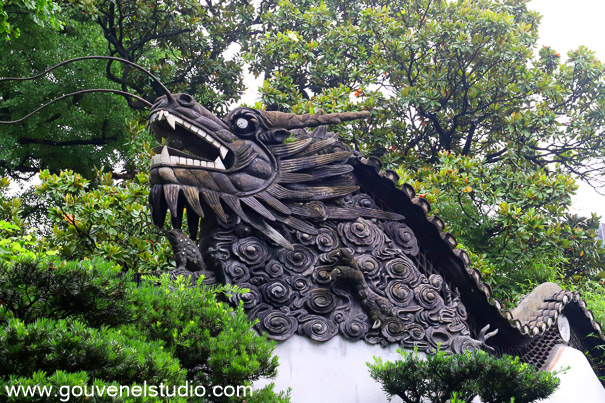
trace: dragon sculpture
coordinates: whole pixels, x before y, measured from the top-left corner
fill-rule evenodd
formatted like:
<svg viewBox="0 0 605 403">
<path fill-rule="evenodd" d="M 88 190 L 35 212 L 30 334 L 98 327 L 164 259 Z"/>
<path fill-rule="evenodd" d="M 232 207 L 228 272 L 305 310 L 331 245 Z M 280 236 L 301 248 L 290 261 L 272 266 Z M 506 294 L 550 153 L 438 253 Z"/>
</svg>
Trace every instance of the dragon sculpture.
<svg viewBox="0 0 605 403">
<path fill-rule="evenodd" d="M 368 192 L 366 180 L 377 180 L 357 173 L 357 167 L 376 169 L 358 153 L 352 151 L 326 130 L 326 125 L 368 117 L 369 112 L 300 115 L 236 108 L 223 120 L 216 118 L 186 93 L 158 99 L 151 110 L 149 125 L 164 146 L 158 146 L 151 162 L 150 181 L 152 185 L 150 199 L 154 223 L 161 228 L 169 210 L 173 228 L 168 235 L 177 258 L 178 273 L 188 270 L 204 275 L 204 284 L 222 281 L 250 290 L 238 296 L 250 317 L 259 319 L 258 327 L 273 339 L 286 340 L 296 332 L 321 342 L 340 334 L 349 339 L 363 339 L 371 343 L 395 343 L 427 351 L 439 347 L 456 352 L 485 347 L 484 341 L 494 334 L 483 328 L 476 339 L 471 337 L 466 310 L 456 289 L 445 283 L 438 273 L 423 273 L 414 262 L 419 253 L 418 242 L 404 215 L 392 210 L 383 200 Z M 185 215 L 190 237 L 179 231 Z"/>
<path fill-rule="evenodd" d="M 169 210 L 173 228 L 167 232 L 178 265 L 173 274 L 189 274 L 194 282 L 203 277 L 203 284 L 230 283 L 250 291 L 233 296 L 235 303 L 241 303 L 251 319 L 258 319 L 257 329 L 273 339 L 283 341 L 298 333 L 317 341 L 326 341 L 339 334 L 347 339 L 385 345 L 393 343 L 427 352 L 439 349 L 456 353 L 480 348 L 498 355 L 506 353 L 520 357 L 524 361 L 543 368 L 557 345 L 568 345 L 587 353 L 597 374 L 603 375 L 600 350 L 605 343 L 601 329 L 577 293 L 561 290 L 542 297 L 540 305 L 522 320 L 503 309 L 470 261 L 467 252 L 457 248 L 454 236 L 443 232 L 444 224 L 437 216 L 427 217 L 431 206 L 408 185 L 399 186 L 397 173 L 383 169 L 379 160 L 353 151 L 327 130 L 327 125 L 366 118 L 369 112 L 301 115 L 239 107 L 220 120 L 186 94 L 169 94 L 159 98 L 150 110 L 149 126 L 161 143 L 150 163 L 150 202 L 155 225 L 162 228 Z M 189 235 L 180 229 L 185 216 Z"/>
</svg>

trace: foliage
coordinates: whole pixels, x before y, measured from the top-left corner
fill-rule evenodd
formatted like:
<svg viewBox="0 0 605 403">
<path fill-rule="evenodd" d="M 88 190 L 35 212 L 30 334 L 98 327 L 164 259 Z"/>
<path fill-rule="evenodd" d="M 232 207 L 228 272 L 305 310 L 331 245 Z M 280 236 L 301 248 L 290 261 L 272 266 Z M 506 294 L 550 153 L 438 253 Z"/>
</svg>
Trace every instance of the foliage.
<svg viewBox="0 0 605 403">
<path fill-rule="evenodd" d="M 57 15 L 60 10 L 59 4 L 52 0 L 5 0 L 0 5 L 0 35 L 5 37 L 1 39 L 6 41 L 20 36 L 21 31 L 18 25 L 18 20 L 25 18 L 30 18 L 36 24 L 43 27 L 47 24 L 55 29 L 60 29 L 63 23 Z"/>
<path fill-rule="evenodd" d="M 4 11 L 17 7 L 26 17 L 20 22 L 21 36 L 0 42 L 0 77 L 24 77 L 36 74 L 55 64 L 70 58 L 88 55 L 107 55 L 121 57 L 148 67 L 174 92 L 185 91 L 194 96 L 210 110 L 225 112 L 226 106 L 236 100 L 243 92 L 243 72 L 239 48 L 248 42 L 256 16 L 254 8 L 246 1 L 203 2 L 188 0 L 166 2 L 129 0 L 125 1 L 91 0 L 63 3 L 60 10 L 54 1 L 9 1 Z M 0 174 L 16 178 L 29 177 L 45 168 L 56 174 L 60 169 L 71 169 L 89 178 L 93 175 L 93 167 L 107 166 L 112 170 L 124 169 L 131 178 L 138 168 L 132 162 L 136 155 L 131 148 L 135 135 L 150 140 L 149 134 L 136 129 L 146 117 L 136 111 L 144 106 L 133 99 L 104 94 L 85 94 L 63 100 L 36 114 L 22 123 L 2 127 L 0 162 Z M 62 67 L 32 82 L 0 81 L 0 120 L 9 121 L 21 118 L 45 102 L 64 94 L 88 88 L 117 88 L 140 95 L 151 102 L 164 93 L 158 84 L 139 71 L 114 61 L 82 61 Z M 41 24 L 43 18 L 38 16 L 43 10 L 52 24 Z M 0 7 L 0 25 L 4 15 Z"/>
<path fill-rule="evenodd" d="M 20 376 L 28 375 L 40 370 L 52 373 L 58 370 L 67 369 L 74 371 L 84 370 L 92 377 L 107 380 L 119 380 L 126 384 L 148 382 L 158 383 L 163 380 L 175 385 L 184 382 L 185 376 L 178 363 L 170 354 L 162 349 L 162 343 L 143 341 L 140 332 L 128 326 L 118 329 L 110 329 L 106 327 L 99 329 L 90 328 L 77 320 L 57 320 L 42 318 L 27 324 L 18 319 L 9 319 L 0 333 L 0 339 L 3 347 L 0 351 L 0 377 L 5 378 L 12 374 Z"/>
<path fill-rule="evenodd" d="M 601 272 L 596 279 L 584 279 L 581 281 L 572 282 L 562 279 L 562 287 L 573 291 L 580 292 L 583 300 L 584 300 L 594 316 L 595 320 L 603 324 L 605 321 L 605 273 Z M 593 367 L 601 371 L 605 370 L 605 346 L 601 344 L 596 346 L 596 350 L 600 352 L 591 357 Z M 595 340 L 597 345 L 601 343 L 601 337 L 593 332 L 587 337 Z M 605 376 L 598 377 L 604 385 L 605 383 Z"/>
<path fill-rule="evenodd" d="M 583 299 L 592 312 L 596 320 L 601 323 L 605 323 L 605 284 L 604 275 L 602 272 L 597 279 L 587 279 L 578 282 L 562 281 L 562 287 L 570 290 L 580 292 Z M 603 356 L 604 365 L 605 367 L 605 353 Z"/>
<path fill-rule="evenodd" d="M 414 171 L 399 168 L 402 180 L 412 184 L 420 195 L 428 200 L 433 206 L 433 213 L 445 219 L 450 229 L 461 243 L 472 252 L 472 261 L 476 268 L 480 269 L 486 281 L 496 286 L 497 296 L 509 304 L 541 283 L 547 281 L 558 281 L 563 276 L 573 281 L 597 275 L 600 268 L 605 267 L 605 249 L 601 241 L 595 239 L 599 221 L 597 217 L 584 219 L 566 214 L 571 205 L 571 196 L 576 190 L 575 182 L 567 175 L 534 168 L 527 162 L 518 161 L 496 166 L 484 164 L 480 158 L 473 158 L 443 152 L 435 165 Z"/>
<path fill-rule="evenodd" d="M 237 291 L 230 288 L 215 287 L 211 291 L 201 287 L 188 287 L 184 280 L 174 285 L 164 276 L 160 282 L 163 287 L 157 288 L 154 282 L 149 281 L 137 289 L 135 306 L 140 306 L 138 322 L 146 327 L 146 332 L 154 339 L 164 340 L 189 373 L 193 377 L 205 384 L 236 385 L 241 384 L 247 380 L 256 380 L 259 375 L 274 376 L 278 358 L 272 357 L 273 343 L 268 343 L 264 337 L 260 337 L 251 329 L 246 315 L 240 306 L 235 312 L 225 303 L 217 301 L 216 297 L 219 293 Z"/>
<path fill-rule="evenodd" d="M 504 356 L 500 358 L 495 358 L 482 351 L 474 351 L 459 355 L 448 355 L 442 352 L 423 358 L 419 356 L 417 350 L 413 353 L 398 349 L 404 359 L 393 362 L 384 362 L 377 357 L 374 364 L 368 364 L 372 377 L 383 384 L 383 389 L 391 396 L 397 395 L 407 403 L 419 403 L 425 401 L 444 403 L 448 401 L 455 402 L 469 402 L 477 395 L 485 403 L 497 403 L 512 402 L 519 403 L 530 402 L 548 397 L 558 386 L 560 381 L 552 374 L 547 372 L 539 372 L 531 365 L 519 362 L 518 357 Z"/>
<path fill-rule="evenodd" d="M 0 339 L 3 347 L 0 352 L 2 386 L 17 377 L 25 377 L 26 383 L 39 376 L 52 383 L 55 377 L 66 376 L 70 383 L 91 384 L 101 382 L 128 384 L 162 381 L 169 384 L 183 384 L 186 379 L 208 387 L 212 385 L 245 385 L 263 376 L 274 376 L 278 358 L 271 356 L 274 345 L 253 331 L 242 308 L 233 309 L 218 300 L 226 293 L 240 292 L 230 288 L 189 287 L 182 281 L 175 283 L 166 277 L 145 279 L 139 286 L 131 280 L 133 272 L 125 273 L 116 265 L 97 258 L 76 262 L 63 261 L 54 257 L 38 260 L 14 256 L 0 263 Z M 258 393 L 272 401 L 288 401 L 287 395 L 274 393 L 269 386 Z"/>
<path fill-rule="evenodd" d="M 267 82 L 262 89 L 263 102 L 272 108 L 300 110 L 322 107 L 328 110 L 365 108 L 372 111 L 374 117 L 367 123 L 358 125 L 351 140 L 357 147 L 384 155 L 386 162 L 411 164 L 417 161 L 434 161 L 440 152 L 449 151 L 463 155 L 480 155 L 490 163 L 505 163 L 509 154 L 542 167 L 558 162 L 566 172 L 595 180 L 605 169 L 601 128 L 603 124 L 605 105 L 602 97 L 605 67 L 585 47 L 572 52 L 564 63 L 551 48 L 544 48 L 536 59 L 532 53 L 536 46 L 539 15 L 527 10 L 526 0 L 468 0 L 453 2 L 442 0 L 386 1 L 378 3 L 371 1 L 350 2 L 299 0 L 283 0 L 262 14 L 263 29 L 247 56 L 257 74 L 264 73 Z"/>
<path fill-rule="evenodd" d="M 89 177 L 94 176 L 93 166 L 114 166 L 121 162 L 127 170 L 133 170 L 130 161 L 133 157 L 129 148 L 132 132 L 126 123 L 137 119 L 137 113 L 127 107 L 127 103 L 121 98 L 104 94 L 87 94 L 69 98 L 54 104 L 21 123 L 10 125 L 0 125 L 0 173 L 15 178 L 28 178 L 45 168 L 57 173 L 60 169 L 72 169 Z M 8 42 L 0 41 L 0 77 L 25 77 L 39 73 L 54 64 L 73 57 L 84 56 L 82 48 L 91 54 L 103 54 L 106 48 L 100 28 L 81 20 L 82 14 L 67 7 L 61 15 L 70 23 L 59 31 L 47 26 L 42 27 L 32 22 L 22 26 L 23 35 Z M 117 86 L 100 74 L 101 63 L 94 61 L 85 61 L 62 67 L 36 80 L 23 82 L 7 81 L 0 82 L 0 120 L 7 121 L 19 119 L 43 104 L 61 95 L 88 88 L 113 88 Z"/>
<path fill-rule="evenodd" d="M 135 314 L 131 306 L 135 300 L 132 294 L 132 279 L 125 275 L 119 276 L 119 268 L 98 258 L 77 263 L 53 258 L 47 260 L 43 263 L 35 260 L 39 256 L 25 256 L 20 253 L 11 259 L 0 262 L 0 298 L 3 302 L 1 319 L 5 322 L 9 319 L 18 319 L 25 323 L 32 323 L 38 318 L 46 318 L 57 320 L 68 318 L 76 319 L 93 327 L 114 326 L 133 323 Z"/>
<path fill-rule="evenodd" d="M 238 44 L 247 44 L 256 17 L 254 8 L 248 1 L 238 0 L 215 2 L 202 2 L 190 0 L 179 0 L 167 2 L 126 0 L 117 5 L 114 1 L 94 0 L 87 11 L 94 17 L 93 21 L 102 29 L 110 54 L 153 67 L 152 71 L 173 91 L 182 91 L 190 94 L 209 109 L 215 111 L 222 110 L 242 93 L 242 65 L 237 49 Z M 124 88 L 129 88 L 151 101 L 163 93 L 149 78 L 109 61 L 106 71 L 109 79 L 118 83 Z"/>
<path fill-rule="evenodd" d="M 119 264 L 124 268 L 142 272 L 149 272 L 166 269 L 169 265 L 170 249 L 167 241 L 161 234 L 154 230 L 149 218 L 148 193 L 148 178 L 146 174 L 137 174 L 134 179 L 117 183 L 113 182 L 111 173 L 97 172 L 96 180 L 92 182 L 71 171 L 62 171 L 57 175 L 44 171 L 39 175 L 42 182 L 37 190 L 38 195 L 49 206 L 48 219 L 53 227 L 52 236 L 47 239 L 49 247 L 57 250 L 64 259 L 80 259 L 88 257 L 99 256 Z"/>
</svg>

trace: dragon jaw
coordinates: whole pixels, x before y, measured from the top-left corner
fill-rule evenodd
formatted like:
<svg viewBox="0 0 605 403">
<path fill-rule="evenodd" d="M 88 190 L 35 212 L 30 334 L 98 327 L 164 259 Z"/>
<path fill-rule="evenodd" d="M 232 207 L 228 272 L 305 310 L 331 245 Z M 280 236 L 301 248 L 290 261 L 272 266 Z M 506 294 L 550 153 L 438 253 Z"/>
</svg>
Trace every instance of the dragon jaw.
<svg viewBox="0 0 605 403">
<path fill-rule="evenodd" d="M 206 149 L 211 152 L 208 154 L 216 153 L 218 154 L 214 160 L 207 160 L 197 155 L 180 151 L 175 148 L 163 147 L 161 153 L 153 157 L 151 161 L 151 168 L 161 167 L 166 166 L 171 167 L 206 168 L 204 169 L 226 171 L 225 162 L 230 150 L 218 139 L 202 127 L 198 126 L 185 117 L 178 116 L 167 110 L 154 110 L 150 117 L 149 122 L 154 132 L 158 133 L 162 132 L 161 126 L 163 121 L 176 134 L 178 125 L 179 131 L 184 132 L 189 136 L 197 139 L 198 142 L 206 145 Z"/>
</svg>

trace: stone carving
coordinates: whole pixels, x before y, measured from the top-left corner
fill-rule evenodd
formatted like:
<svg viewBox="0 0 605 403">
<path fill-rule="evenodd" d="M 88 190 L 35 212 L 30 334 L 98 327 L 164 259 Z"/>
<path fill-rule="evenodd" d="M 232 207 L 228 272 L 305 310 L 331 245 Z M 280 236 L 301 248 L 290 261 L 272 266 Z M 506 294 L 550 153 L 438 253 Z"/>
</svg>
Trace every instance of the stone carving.
<svg viewBox="0 0 605 403">
<path fill-rule="evenodd" d="M 151 111 L 149 125 L 163 145 L 155 149 L 150 175 L 151 184 L 150 201 L 155 225 L 162 227 L 169 210 L 174 234 L 184 236 L 180 230 L 185 214 L 190 237 L 185 243 L 190 248 L 199 231 L 198 253 L 182 251 L 183 242 L 171 241 L 180 271 L 184 268 L 205 276 L 204 283 L 223 281 L 249 290 L 234 297 L 236 303 L 241 302 L 250 317 L 259 320 L 257 328 L 276 340 L 285 340 L 297 333 L 318 341 L 326 341 L 338 334 L 350 339 L 382 344 L 395 343 L 424 350 L 444 349 L 456 352 L 484 347 L 487 329 L 476 339 L 471 338 L 465 309 L 456 290 L 451 289 L 438 274 L 423 274 L 411 259 L 419 253 L 417 239 L 402 215 L 381 209 L 371 195 L 364 192 L 356 178 L 353 161 L 361 158 L 325 129 L 324 125 L 367 117 L 367 112 L 336 114 L 297 115 L 237 108 L 220 121 L 185 93 L 158 99 Z M 312 133 L 302 129 L 316 127 Z"/>
</svg>

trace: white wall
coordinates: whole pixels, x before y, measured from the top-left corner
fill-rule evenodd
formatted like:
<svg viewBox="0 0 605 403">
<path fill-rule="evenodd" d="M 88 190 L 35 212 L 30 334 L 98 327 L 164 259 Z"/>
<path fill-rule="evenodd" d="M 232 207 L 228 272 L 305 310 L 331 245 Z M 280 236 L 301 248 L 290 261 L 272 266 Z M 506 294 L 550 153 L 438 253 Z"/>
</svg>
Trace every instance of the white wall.
<svg viewBox="0 0 605 403">
<path fill-rule="evenodd" d="M 570 367 L 567 371 L 558 376 L 561 381 L 559 388 L 553 394 L 549 399 L 542 401 L 549 403 L 605 403 L 605 390 L 592 369 L 587 359 L 582 352 L 567 346 L 558 346 L 557 350 L 553 352 L 551 361 L 547 369 L 551 371 L 556 371 Z"/>
<path fill-rule="evenodd" d="M 373 356 L 378 356 L 387 361 L 399 360 L 402 356 L 396 352 L 398 346 L 392 345 L 385 348 L 370 345 L 362 341 L 353 342 L 337 336 L 327 342 L 315 342 L 303 336 L 294 335 L 290 340 L 278 344 L 275 351 L 279 358 L 278 376 L 274 379 L 257 381 L 253 387 L 258 388 L 274 381 L 276 391 L 291 389 L 292 403 L 388 403 L 385 392 L 381 389 L 381 385 L 370 377 L 366 362 L 374 362 Z M 561 382 L 559 389 L 548 399 L 540 402 L 549 403 L 605 403 L 605 391 L 584 355 L 580 351 L 564 346 L 558 346 L 557 350 L 552 353 L 548 370 L 557 370 L 570 367 L 565 373 L 559 375 Z M 402 401 L 398 396 L 391 400 L 398 403 Z"/>
<path fill-rule="evenodd" d="M 279 357 L 278 375 L 275 379 L 268 381 L 259 381 L 254 384 L 255 389 L 273 381 L 276 391 L 292 388 L 291 399 L 292 403 L 384 403 L 388 402 L 385 392 L 381 389 L 381 385 L 370 377 L 367 362 L 374 362 L 373 356 L 379 356 L 386 361 L 394 361 L 400 359 L 401 355 L 396 352 L 398 346 L 392 345 L 385 348 L 375 345 L 370 345 L 362 341 L 352 342 L 338 335 L 326 342 L 315 342 L 305 337 L 296 334 L 290 339 L 277 345 L 275 352 Z M 398 396 L 390 401 L 398 403 L 402 401 Z"/>
</svg>

